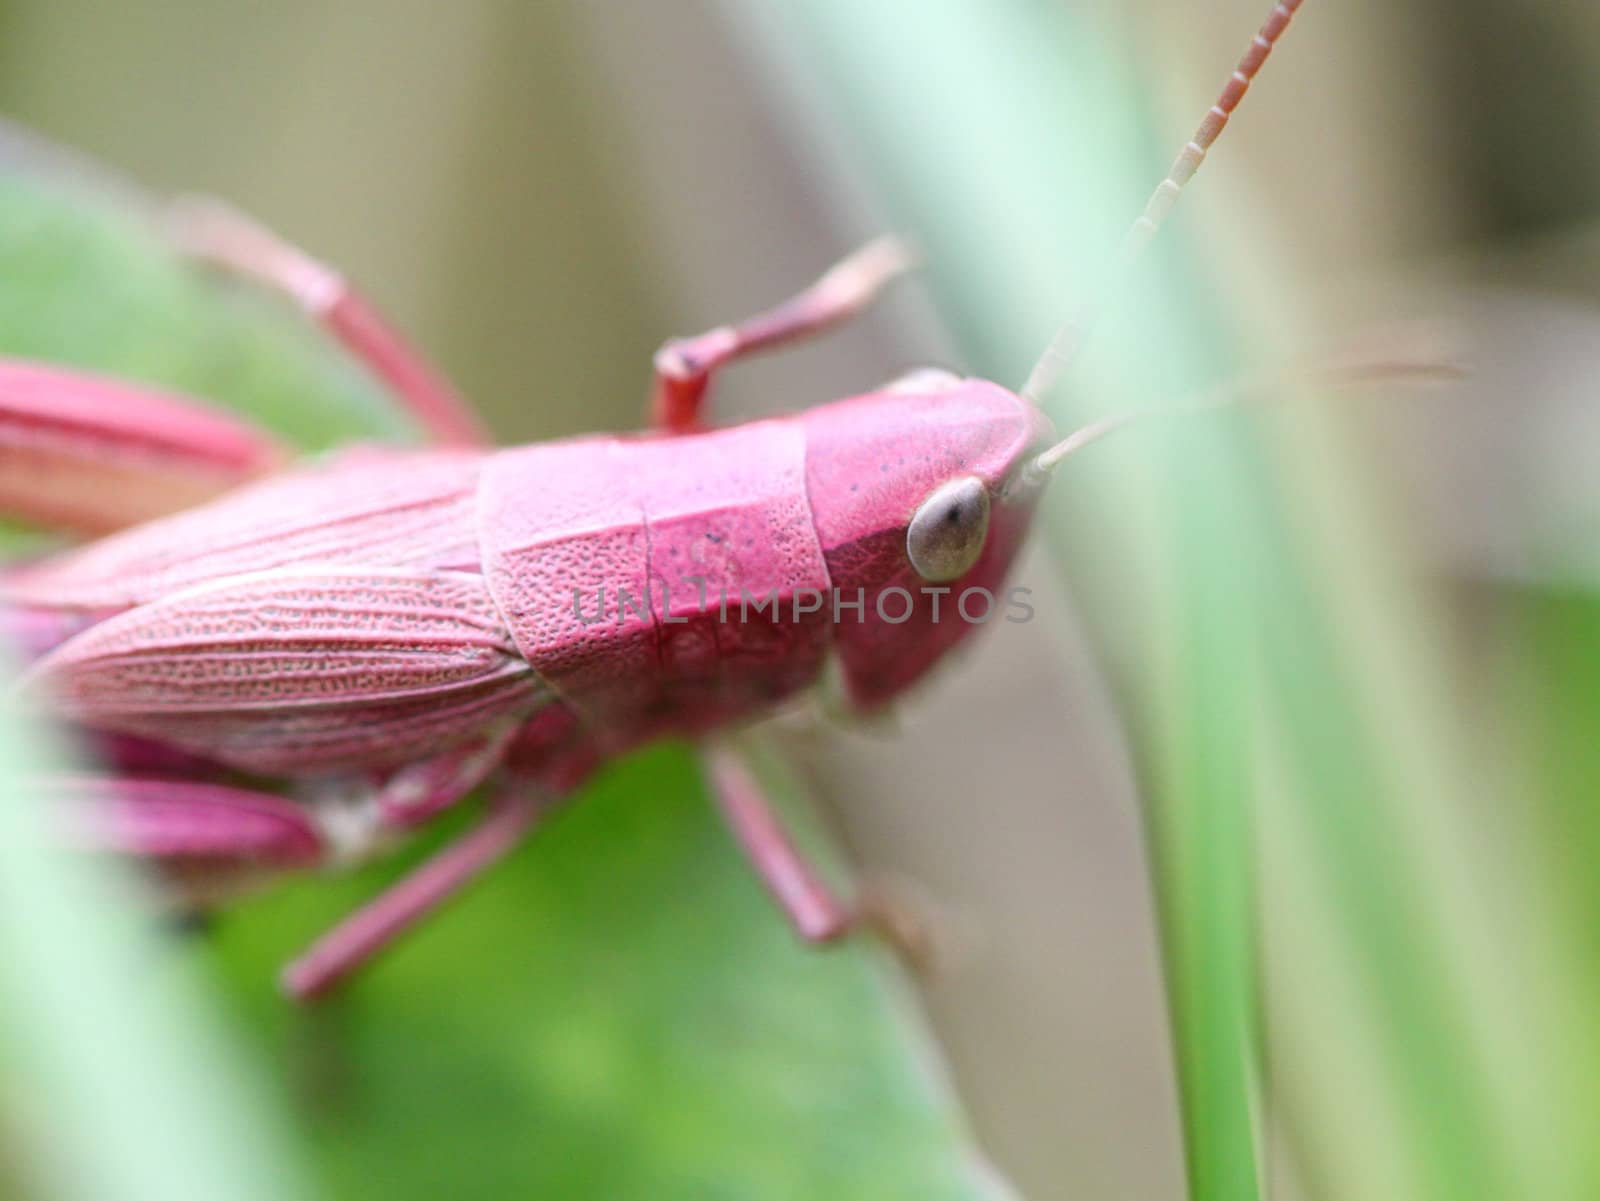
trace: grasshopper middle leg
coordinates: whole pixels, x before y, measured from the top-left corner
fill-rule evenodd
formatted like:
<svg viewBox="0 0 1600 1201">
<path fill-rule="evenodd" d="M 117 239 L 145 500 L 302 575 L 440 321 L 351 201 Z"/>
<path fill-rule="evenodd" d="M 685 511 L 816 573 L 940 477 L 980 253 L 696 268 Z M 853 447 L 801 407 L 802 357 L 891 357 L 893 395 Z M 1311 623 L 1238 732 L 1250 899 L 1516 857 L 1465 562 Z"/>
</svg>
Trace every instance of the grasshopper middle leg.
<svg viewBox="0 0 1600 1201">
<path fill-rule="evenodd" d="M 445 445 L 481 446 L 489 443 L 488 435 L 476 413 L 412 343 L 387 322 L 338 272 L 303 252 L 249 218 L 217 200 L 190 197 L 173 205 L 170 221 L 178 247 L 195 258 L 282 293 L 331 333 L 344 347 L 390 388 L 397 399 L 421 422 L 435 441 Z"/>
<path fill-rule="evenodd" d="M 387 947 L 397 936 L 410 929 L 517 846 L 547 810 L 542 798 L 511 782 L 498 793 L 482 821 L 401 880 L 332 929 L 285 969 L 280 980 L 286 993 L 305 1001 L 325 994 Z"/>
</svg>

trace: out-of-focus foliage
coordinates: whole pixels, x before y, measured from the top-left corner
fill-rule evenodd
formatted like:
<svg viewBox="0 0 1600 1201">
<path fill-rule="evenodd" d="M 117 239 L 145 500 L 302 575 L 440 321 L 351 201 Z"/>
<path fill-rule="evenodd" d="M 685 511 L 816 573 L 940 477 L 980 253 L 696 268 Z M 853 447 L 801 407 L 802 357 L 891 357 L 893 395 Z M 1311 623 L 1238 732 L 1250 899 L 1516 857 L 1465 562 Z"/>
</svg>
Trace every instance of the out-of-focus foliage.
<svg viewBox="0 0 1600 1201">
<path fill-rule="evenodd" d="M 387 404 L 362 371 L 286 308 L 246 288 L 226 286 L 196 270 L 179 270 L 154 231 L 155 212 L 140 212 L 140 201 L 86 175 L 80 182 L 81 201 L 36 174 L 48 166 L 47 152 L 29 148 L 22 133 L 10 133 L 0 145 L 0 176 L 5 204 L 0 209 L 0 259 L 6 271 L 0 294 L 0 348 L 8 355 L 68 364 L 170 388 L 245 413 L 307 450 L 320 450 L 360 438 L 392 440 L 406 436 L 410 423 Z"/>
<path fill-rule="evenodd" d="M 1448 652 L 1461 613 L 1423 573 L 1420 548 L 1395 540 L 1371 499 L 1329 394 L 1262 429 L 1228 417 L 1131 435 L 1063 467 L 1050 514 L 1070 583 L 1109 658 L 1134 736 L 1163 942 L 1191 1195 L 1201 1201 L 1255 1197 L 1291 1178 L 1312 1197 L 1482 1198 L 1595 1196 L 1600 1184 L 1583 1126 L 1595 1114 L 1593 908 L 1586 850 L 1594 776 L 1562 743 L 1584 730 L 1599 680 L 1589 648 L 1588 610 L 1555 605 L 1518 647 L 1541 702 L 1507 710 L 1507 678 L 1489 684 Z M 824 127 L 852 131 L 853 168 L 874 174 L 906 226 L 921 236 L 979 373 L 1019 381 L 1053 323 L 1105 288 L 1107 251 L 1172 154 L 1127 117 L 1141 106 L 1109 76 L 1091 30 L 1066 10 L 1026 4 L 946 3 L 921 14 L 910 54 L 903 22 L 877 6 L 821 1 L 774 14 L 732 5 L 780 80 L 806 79 Z M 1194 241 L 1181 214 L 1070 380 L 1075 406 L 1056 398 L 1064 426 L 1101 410 L 1192 395 L 1222 373 L 1301 344 L 1292 280 L 1268 281 L 1259 227 L 1208 229 L 1213 262 L 1229 261 L 1271 298 L 1256 312 L 1247 288 L 1194 276 Z M 1309 4 L 1266 73 L 1276 98 L 1292 94 L 1296 65 L 1316 53 L 1318 5 Z M 1506 753 L 1507 727 L 1540 748 L 1533 780 Z M 1273 330 L 1277 350 L 1245 347 L 1242 329 Z M 1544 883 L 1553 867 L 1567 879 L 1565 913 Z"/>
<path fill-rule="evenodd" d="M 321 1010 L 297 1010 L 273 986 L 279 963 L 463 824 L 464 814 L 395 859 L 343 879 L 296 881 L 220 914 L 208 934 L 192 942 L 259 1072 L 302 1135 L 304 1167 L 331 1198 L 545 1197 L 984 1198 L 999 1188 L 970 1149 L 919 1024 L 878 953 L 861 945 L 815 954 L 797 945 L 709 808 L 688 755 L 665 747 L 611 771 L 502 869 Z M 313 449 L 352 437 L 389 438 L 404 429 L 360 374 L 269 301 L 228 290 L 180 266 L 145 223 L 81 191 L 14 175 L 0 186 L 0 352 L 55 358 L 155 382 L 228 404 Z M 140 1035 L 114 1004 L 62 1016 L 89 1023 L 81 1037 L 107 1045 Z M 140 1114 L 100 1113 L 84 1129 L 111 1141 Z M 243 1196 L 196 1175 L 194 1197 Z M 172 1065 L 152 1058 L 147 1070 L 165 1079 Z M 168 1139 L 163 1152 L 181 1159 L 192 1152 Z M 88 1187 L 73 1198 L 113 1196 Z"/>
<path fill-rule="evenodd" d="M 226 1196 L 241 1201 L 297 1201 L 307 1194 L 283 1114 L 268 1102 L 207 1002 L 198 995 L 195 965 L 174 954 L 177 945 L 153 919 L 149 899 L 128 872 L 72 853 L 62 845 L 63 814 L 46 810 L 28 784 L 36 774 L 62 762 L 46 733 L 19 713 L 0 713 L 0 1111 L 0 1196 L 19 1197 L 28 1183 L 40 1186 L 38 1195 L 147 1201 Z M 12 679 L 11 664 L 0 662 L 0 688 Z"/>
</svg>

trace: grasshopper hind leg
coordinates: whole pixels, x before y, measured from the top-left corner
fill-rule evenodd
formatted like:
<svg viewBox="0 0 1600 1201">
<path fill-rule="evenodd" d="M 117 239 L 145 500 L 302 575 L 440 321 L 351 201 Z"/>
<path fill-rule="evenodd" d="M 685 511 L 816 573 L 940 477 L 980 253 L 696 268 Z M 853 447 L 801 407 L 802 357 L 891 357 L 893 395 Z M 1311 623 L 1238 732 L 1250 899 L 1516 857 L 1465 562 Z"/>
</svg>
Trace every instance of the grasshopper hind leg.
<svg viewBox="0 0 1600 1201">
<path fill-rule="evenodd" d="M 318 866 L 327 860 L 328 846 L 315 820 L 303 807 L 274 794 L 194 780 L 77 775 L 37 782 L 37 787 L 63 806 L 69 816 L 67 832 L 72 843 L 90 850 L 130 855 L 152 863 L 175 889 L 184 907 L 194 909 L 236 893 L 251 882 L 283 872 Z"/>
</svg>

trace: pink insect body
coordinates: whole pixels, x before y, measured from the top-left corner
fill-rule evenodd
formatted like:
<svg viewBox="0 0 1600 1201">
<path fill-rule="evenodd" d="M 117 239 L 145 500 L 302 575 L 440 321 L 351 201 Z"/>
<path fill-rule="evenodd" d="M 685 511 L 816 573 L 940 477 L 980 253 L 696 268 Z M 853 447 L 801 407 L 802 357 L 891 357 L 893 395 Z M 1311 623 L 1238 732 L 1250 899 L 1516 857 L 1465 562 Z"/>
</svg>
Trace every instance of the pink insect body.
<svg viewBox="0 0 1600 1201">
<path fill-rule="evenodd" d="M 62 715 L 96 729 L 140 736 L 258 774 L 302 775 L 394 767 L 448 751 L 484 727 L 564 709 L 564 721 L 546 715 L 517 737 L 518 761 L 536 779 L 574 780 L 573 761 L 594 761 L 663 734 L 696 734 L 753 713 L 814 683 L 831 647 L 852 699 L 870 706 L 897 693 L 928 669 L 971 622 L 930 620 L 927 587 L 905 558 L 906 518 L 942 482 L 971 475 L 997 494 L 1029 454 L 1046 446 L 1049 425 L 1031 404 L 990 384 L 965 381 L 938 393 L 877 393 L 794 416 L 684 437 L 578 439 L 489 453 L 419 452 L 290 473 L 15 572 L 7 591 L 23 612 L 77 608 L 103 616 L 44 657 L 31 672 Z M 946 591 L 997 590 L 1025 531 L 1030 499 L 1014 501 L 970 572 Z M 895 607 L 878 602 L 892 586 L 906 594 Z"/>
<path fill-rule="evenodd" d="M 324 992 L 524 836 L 542 813 L 608 759 L 664 734 L 703 739 L 812 688 L 831 669 L 847 705 L 869 711 L 905 691 L 994 610 L 1049 471 L 1066 451 L 1034 401 L 993 384 L 922 371 L 877 391 L 791 416 L 706 432 L 694 428 L 713 370 L 742 355 L 815 332 L 854 313 L 908 263 L 896 242 L 869 245 L 793 300 L 755 319 L 665 347 L 657 357 L 656 434 L 578 439 L 502 450 L 471 446 L 476 422 L 439 378 L 329 270 L 218 206 L 186 207 L 178 230 L 187 250 L 287 293 L 383 378 L 448 448 L 412 451 L 365 448 L 277 473 L 190 508 L 199 479 L 213 490 L 257 473 L 277 448 L 186 402 L 121 385 L 99 425 L 92 414 L 111 386 L 59 368 L 0 363 L 0 451 L 46 446 L 74 480 L 131 453 L 129 432 L 148 413 L 186 484 L 153 503 L 177 510 L 11 572 L 3 582 L 7 625 L 36 656 L 22 688 L 83 729 L 111 771 L 47 784 L 72 801 L 86 842 L 151 857 L 193 897 L 208 898 L 261 874 L 359 859 L 488 783 L 492 798 L 477 828 L 340 926 L 288 969 L 285 984 L 297 996 Z M 799 933 L 818 942 L 844 934 L 863 914 L 826 891 L 791 847 L 749 773 L 712 743 L 707 778 L 735 833 Z M 1142 241 L 1218 132 L 1300 0 L 1281 3 L 1135 232 Z M 106 509 L 75 506 L 65 484 L 34 515 L 82 512 L 92 530 Z M 1027 391 L 1039 396 L 1056 367 L 1048 355 Z M 988 597 L 977 618 L 955 602 L 970 593 Z"/>
</svg>

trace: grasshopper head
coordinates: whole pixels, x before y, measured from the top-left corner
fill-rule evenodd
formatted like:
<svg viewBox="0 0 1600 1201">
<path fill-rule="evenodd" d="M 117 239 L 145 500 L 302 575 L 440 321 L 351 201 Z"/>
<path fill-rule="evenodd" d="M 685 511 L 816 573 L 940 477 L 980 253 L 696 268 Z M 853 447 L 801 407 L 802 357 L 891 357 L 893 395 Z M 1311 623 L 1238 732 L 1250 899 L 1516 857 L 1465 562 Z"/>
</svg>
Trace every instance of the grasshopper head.
<svg viewBox="0 0 1600 1201">
<path fill-rule="evenodd" d="M 807 481 L 813 515 L 835 595 L 835 653 L 847 704 L 869 710 L 905 690 L 979 625 L 1007 616 L 1006 573 L 1027 532 L 1038 488 L 1021 485 L 1024 470 L 1051 436 L 1050 423 L 1033 404 L 995 384 L 920 373 L 884 390 L 807 412 Z M 862 609 L 848 608 L 860 595 Z"/>
</svg>

